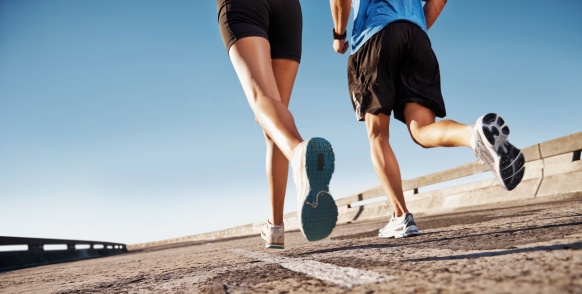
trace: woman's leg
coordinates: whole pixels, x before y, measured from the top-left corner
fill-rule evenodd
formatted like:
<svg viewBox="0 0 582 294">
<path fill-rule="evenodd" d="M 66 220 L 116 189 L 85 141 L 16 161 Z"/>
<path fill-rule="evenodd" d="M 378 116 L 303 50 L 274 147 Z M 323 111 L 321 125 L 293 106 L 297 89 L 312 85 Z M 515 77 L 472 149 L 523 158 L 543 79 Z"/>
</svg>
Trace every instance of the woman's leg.
<svg viewBox="0 0 582 294">
<path fill-rule="evenodd" d="M 270 222 L 277 225 L 283 223 L 283 210 L 288 174 L 288 161 L 294 148 L 303 141 L 297 130 L 292 116 L 287 107 L 289 103 L 290 96 L 299 64 L 295 61 L 279 59 L 272 60 L 270 54 L 270 46 L 267 40 L 261 37 L 247 37 L 239 40 L 231 47 L 229 55 L 257 121 L 263 129 L 267 146 L 266 170 L 272 209 L 271 210 Z"/>
<path fill-rule="evenodd" d="M 250 106 L 255 114 L 255 118 L 269 138 L 270 137 L 289 161 L 291 158 L 292 152 L 297 145 L 303 141 L 297 129 L 293 118 L 286 105 L 282 103 L 275 76 L 273 69 L 270 53 L 270 46 L 267 39 L 260 37 L 245 37 L 235 42 L 231 47 L 229 53 L 232 63 L 238 76 Z"/>
<path fill-rule="evenodd" d="M 289 162 L 285 156 L 269 136 L 265 132 L 265 138 L 267 147 L 266 162 L 267 178 L 269 187 L 269 191 L 271 203 L 271 216 L 268 220 L 273 224 L 278 225 L 283 223 L 283 214 L 285 195 L 287 184 Z M 285 59 L 272 59 L 272 67 L 282 104 L 288 107 L 292 90 L 299 65 L 296 61 Z"/>
</svg>

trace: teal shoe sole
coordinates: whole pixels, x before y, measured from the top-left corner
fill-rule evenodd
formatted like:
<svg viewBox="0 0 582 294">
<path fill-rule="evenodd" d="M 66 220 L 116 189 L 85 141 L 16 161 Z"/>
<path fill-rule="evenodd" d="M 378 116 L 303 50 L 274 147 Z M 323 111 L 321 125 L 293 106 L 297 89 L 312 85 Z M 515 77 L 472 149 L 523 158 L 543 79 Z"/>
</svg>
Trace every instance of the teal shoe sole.
<svg viewBox="0 0 582 294">
<path fill-rule="evenodd" d="M 309 184 L 311 189 L 303 204 L 301 215 L 301 224 L 303 232 L 308 241 L 315 241 L 323 239 L 330 235 L 336 225 L 338 214 L 337 207 L 333 198 L 329 192 L 329 183 L 333 174 L 335 157 L 331 145 L 327 140 L 320 138 L 314 138 L 308 141 L 306 152 L 306 171 Z"/>
</svg>

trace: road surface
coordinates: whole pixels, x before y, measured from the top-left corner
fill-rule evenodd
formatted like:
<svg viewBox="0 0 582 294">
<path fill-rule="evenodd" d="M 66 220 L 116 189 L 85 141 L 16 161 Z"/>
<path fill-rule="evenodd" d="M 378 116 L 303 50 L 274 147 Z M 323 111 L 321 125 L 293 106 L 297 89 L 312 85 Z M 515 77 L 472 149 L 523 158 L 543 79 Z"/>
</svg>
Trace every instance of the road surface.
<svg viewBox="0 0 582 294">
<path fill-rule="evenodd" d="M 415 218 L 422 235 L 417 237 L 402 239 L 377 239 L 377 230 L 386 224 L 387 219 L 354 223 L 338 226 L 328 239 L 316 242 L 307 242 L 298 231 L 286 233 L 286 250 L 264 249 L 262 240 L 257 236 L 178 244 L 146 249 L 115 256 L 57 264 L 0 273 L 0 293 L 7 293 L 303 293 L 307 292 L 336 293 L 582 293 L 582 200 L 573 200 L 503 208 L 492 207 L 478 211 Z"/>
</svg>

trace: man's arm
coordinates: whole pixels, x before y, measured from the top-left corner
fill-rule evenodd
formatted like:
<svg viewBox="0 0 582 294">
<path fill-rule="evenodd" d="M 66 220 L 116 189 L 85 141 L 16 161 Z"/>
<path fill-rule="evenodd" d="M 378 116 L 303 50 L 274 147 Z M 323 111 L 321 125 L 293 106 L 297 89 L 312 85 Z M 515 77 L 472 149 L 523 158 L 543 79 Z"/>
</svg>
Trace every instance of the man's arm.
<svg viewBox="0 0 582 294">
<path fill-rule="evenodd" d="M 440 14 L 444 7 L 447 1 L 448 0 L 426 0 L 426 2 L 424 6 L 424 12 L 427 26 L 427 30 L 432 26 Z"/>
<path fill-rule="evenodd" d="M 334 24 L 334 29 L 336 34 L 341 35 L 345 33 L 346 31 L 351 8 L 351 0 L 330 0 L 330 6 Z M 339 53 L 344 54 L 349 47 L 349 43 L 344 40 L 346 39 L 334 39 L 333 46 L 334 50 Z"/>
</svg>

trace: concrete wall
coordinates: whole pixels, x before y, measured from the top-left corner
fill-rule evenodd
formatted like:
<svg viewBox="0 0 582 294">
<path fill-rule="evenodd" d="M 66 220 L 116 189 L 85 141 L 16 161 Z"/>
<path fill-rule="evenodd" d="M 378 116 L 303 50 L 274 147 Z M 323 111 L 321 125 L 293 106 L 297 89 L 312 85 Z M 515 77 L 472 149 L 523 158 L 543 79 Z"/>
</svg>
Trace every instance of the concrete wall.
<svg viewBox="0 0 582 294">
<path fill-rule="evenodd" d="M 510 193 L 499 185 L 496 179 L 485 180 L 418 194 L 420 188 L 489 171 L 488 166 L 480 164 L 476 161 L 451 169 L 408 180 L 403 180 L 403 187 L 407 206 L 415 215 L 432 214 L 471 208 L 494 203 L 508 203 L 518 201 L 532 202 L 552 199 L 558 197 L 582 197 L 582 162 L 580 158 L 582 147 L 582 132 L 538 144 L 522 149 L 526 162 L 526 171 L 523 179 L 519 186 Z M 345 223 L 357 221 L 391 216 L 392 210 L 381 187 L 377 186 L 357 194 L 349 196 L 336 200 L 339 214 L 337 223 Z M 208 240 L 249 235 L 260 234 L 264 221 L 254 223 L 219 231 L 141 244 L 129 245 L 128 250 L 152 246 L 200 240 Z M 284 216 L 287 230 L 299 229 L 295 211 Z M 374 199 L 382 196 L 385 201 L 359 206 L 354 206 L 358 201 Z"/>
</svg>

